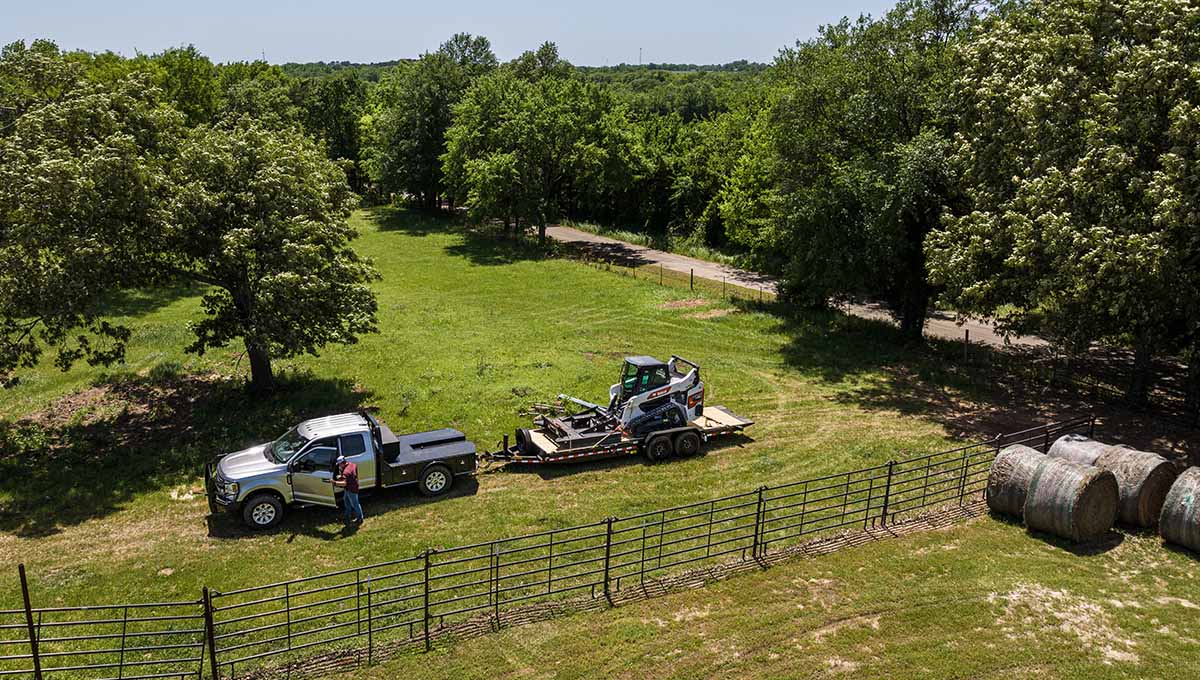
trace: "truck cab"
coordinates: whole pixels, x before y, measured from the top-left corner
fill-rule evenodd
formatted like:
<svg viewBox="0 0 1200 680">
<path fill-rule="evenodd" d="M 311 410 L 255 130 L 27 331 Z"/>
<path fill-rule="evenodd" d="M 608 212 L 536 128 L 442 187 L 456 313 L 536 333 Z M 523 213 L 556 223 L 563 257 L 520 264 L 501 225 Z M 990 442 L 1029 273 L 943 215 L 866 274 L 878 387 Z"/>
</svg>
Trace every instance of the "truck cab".
<svg viewBox="0 0 1200 680">
<path fill-rule="evenodd" d="M 475 447 L 458 430 L 443 430 L 399 436 L 369 413 L 360 412 L 323 417 L 302 422 L 272 441 L 219 457 L 205 467 L 205 483 L 210 509 L 214 513 L 224 511 L 240 517 L 252 529 L 265 529 L 278 525 L 288 505 L 338 507 L 338 489 L 334 484 L 337 457 L 342 456 L 358 466 L 360 492 L 415 483 L 424 495 L 435 496 L 448 492 L 457 476 L 474 473 L 476 465 Z"/>
</svg>

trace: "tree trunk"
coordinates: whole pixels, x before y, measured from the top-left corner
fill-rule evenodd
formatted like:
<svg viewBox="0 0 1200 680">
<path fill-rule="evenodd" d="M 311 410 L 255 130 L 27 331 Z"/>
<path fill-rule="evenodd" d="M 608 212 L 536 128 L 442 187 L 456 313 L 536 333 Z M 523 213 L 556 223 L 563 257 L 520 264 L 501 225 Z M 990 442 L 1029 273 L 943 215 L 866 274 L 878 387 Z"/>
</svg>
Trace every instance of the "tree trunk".
<svg viewBox="0 0 1200 680">
<path fill-rule="evenodd" d="M 901 334 L 905 342 L 915 344 L 922 342 L 924 326 L 927 315 L 930 296 L 926 287 L 922 286 L 917 290 L 911 290 L 906 297 L 901 314 L 900 323 Z"/>
<path fill-rule="evenodd" d="M 275 385 L 270 357 L 266 349 L 248 340 L 246 340 L 246 347 L 251 369 L 251 378 L 250 389 L 253 394 L 268 394 L 274 390 Z"/>
<path fill-rule="evenodd" d="M 1148 334 L 1142 333 L 1135 340 L 1133 370 L 1127 396 L 1128 401 L 1135 406 L 1143 406 L 1149 403 L 1149 395 L 1153 382 L 1153 362 L 1154 348 Z"/>
<path fill-rule="evenodd" d="M 540 248 L 544 248 L 546 240 L 546 221 L 543 216 L 539 216 L 538 225 L 538 244 Z"/>
</svg>

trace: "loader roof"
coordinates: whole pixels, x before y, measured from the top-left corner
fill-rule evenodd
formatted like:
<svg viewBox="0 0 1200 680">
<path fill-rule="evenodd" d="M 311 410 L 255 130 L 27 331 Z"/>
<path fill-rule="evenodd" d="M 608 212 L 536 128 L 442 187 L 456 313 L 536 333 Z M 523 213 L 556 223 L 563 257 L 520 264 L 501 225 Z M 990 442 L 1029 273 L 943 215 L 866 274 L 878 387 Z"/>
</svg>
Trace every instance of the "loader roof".
<svg viewBox="0 0 1200 680">
<path fill-rule="evenodd" d="M 640 367 L 643 366 L 650 366 L 661 365 L 665 363 L 653 357 L 643 355 L 626 357 L 624 361 Z"/>
</svg>

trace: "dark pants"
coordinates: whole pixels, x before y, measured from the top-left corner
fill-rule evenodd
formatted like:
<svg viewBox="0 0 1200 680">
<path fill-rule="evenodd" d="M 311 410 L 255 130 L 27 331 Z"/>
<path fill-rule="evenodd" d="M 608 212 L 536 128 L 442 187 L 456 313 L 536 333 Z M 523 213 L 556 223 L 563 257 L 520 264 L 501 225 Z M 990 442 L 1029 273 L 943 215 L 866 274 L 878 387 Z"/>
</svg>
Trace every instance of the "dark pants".
<svg viewBox="0 0 1200 680">
<path fill-rule="evenodd" d="M 343 513 L 346 521 L 349 522 L 356 518 L 360 522 L 364 520 L 364 516 L 359 499 L 359 493 L 346 491 L 343 494 Z"/>
</svg>

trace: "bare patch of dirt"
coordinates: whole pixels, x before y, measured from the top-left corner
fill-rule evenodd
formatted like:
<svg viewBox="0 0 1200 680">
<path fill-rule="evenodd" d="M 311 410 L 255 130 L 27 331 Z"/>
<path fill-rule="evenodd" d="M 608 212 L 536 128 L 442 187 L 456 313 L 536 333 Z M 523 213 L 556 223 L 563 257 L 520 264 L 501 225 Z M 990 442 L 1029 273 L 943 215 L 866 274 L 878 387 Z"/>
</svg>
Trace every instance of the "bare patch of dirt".
<svg viewBox="0 0 1200 680">
<path fill-rule="evenodd" d="M 683 318 L 703 320 L 723 317 L 733 313 L 736 310 L 725 308 L 707 310 L 688 314 Z"/>
<path fill-rule="evenodd" d="M 685 622 L 690 622 L 707 618 L 711 612 L 710 608 L 707 607 L 703 608 L 684 608 L 676 612 L 672 618 L 676 623 Z"/>
<path fill-rule="evenodd" d="M 658 305 L 658 309 L 683 309 L 700 307 L 709 304 L 709 300 L 701 298 L 688 299 L 669 301 Z"/>
<path fill-rule="evenodd" d="M 1134 650 L 1138 644 L 1133 640 L 1122 636 L 1122 632 L 1105 609 L 1099 604 L 1064 590 L 1055 590 L 1039 584 L 1019 583 L 1006 594 L 989 594 L 989 603 L 1004 605 L 996 623 L 1009 640 L 1039 640 L 1049 634 L 1060 633 L 1074 638 L 1086 648 L 1102 657 L 1105 663 L 1139 663 L 1139 658 Z"/>
<path fill-rule="evenodd" d="M 834 673 L 839 674 L 856 672 L 859 668 L 859 664 L 850 660 L 835 656 L 826 660 L 826 666 Z"/>
<path fill-rule="evenodd" d="M 850 628 L 868 627 L 874 630 L 878 630 L 880 625 L 880 614 L 864 614 L 836 620 L 813 631 L 812 636 L 817 643 L 823 642 L 828 637 L 835 635 L 843 629 Z"/>
</svg>

